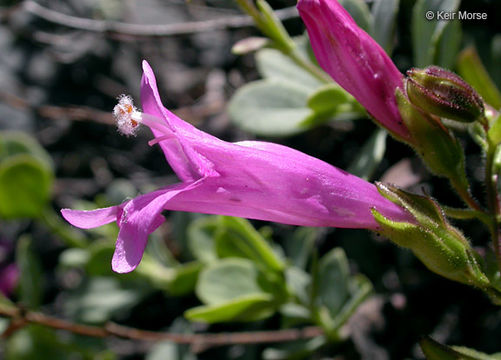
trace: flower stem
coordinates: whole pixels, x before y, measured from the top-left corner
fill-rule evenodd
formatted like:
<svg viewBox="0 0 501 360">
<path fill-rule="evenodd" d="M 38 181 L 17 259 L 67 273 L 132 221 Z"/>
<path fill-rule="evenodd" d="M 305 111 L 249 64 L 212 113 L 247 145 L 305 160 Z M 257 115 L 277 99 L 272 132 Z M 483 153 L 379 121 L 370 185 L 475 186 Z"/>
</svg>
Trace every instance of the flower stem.
<svg viewBox="0 0 501 360">
<path fill-rule="evenodd" d="M 494 251 L 498 262 L 499 269 L 501 270 L 501 239 L 499 231 L 498 217 L 500 214 L 499 195 L 497 189 L 498 176 L 493 172 L 496 147 L 488 138 L 488 147 L 486 155 L 485 174 L 485 181 L 487 196 L 488 207 L 494 222 L 491 227 L 491 233 Z"/>
<path fill-rule="evenodd" d="M 492 219 L 488 214 L 483 211 L 474 210 L 465 208 L 456 208 L 442 205 L 442 208 L 447 216 L 451 218 L 459 219 L 463 220 L 474 219 L 478 219 L 490 227 L 492 226 Z"/>
<path fill-rule="evenodd" d="M 312 63 L 306 60 L 302 56 L 301 57 L 295 49 L 289 53 L 283 53 L 286 55 L 297 65 L 301 67 L 308 72 L 317 79 L 323 83 L 328 84 L 334 81 L 324 72 L 318 67 Z"/>
<path fill-rule="evenodd" d="M 242 9 L 253 18 L 256 26 L 259 30 L 274 42 L 275 47 L 295 63 L 321 82 L 327 84 L 332 82 L 332 79 L 317 66 L 303 57 L 298 52 L 294 42 L 283 26 L 279 19 L 274 16 L 273 12 L 269 6 L 264 0 L 258 1 L 258 8 L 254 5 L 253 1 L 247 0 L 235 0 Z"/>
<path fill-rule="evenodd" d="M 451 184 L 463 200 L 470 208 L 479 212 L 483 212 L 482 208 L 470 193 L 468 185 L 465 186 L 462 182 L 455 179 L 450 179 L 451 183 Z"/>
</svg>

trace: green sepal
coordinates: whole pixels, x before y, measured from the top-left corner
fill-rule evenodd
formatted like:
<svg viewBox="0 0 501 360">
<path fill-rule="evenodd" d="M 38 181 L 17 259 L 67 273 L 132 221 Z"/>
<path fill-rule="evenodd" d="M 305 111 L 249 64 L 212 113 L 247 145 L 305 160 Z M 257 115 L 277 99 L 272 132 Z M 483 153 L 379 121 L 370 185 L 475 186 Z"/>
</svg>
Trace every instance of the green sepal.
<svg viewBox="0 0 501 360">
<path fill-rule="evenodd" d="M 448 279 L 485 289 L 490 286 L 490 282 L 482 271 L 478 256 L 461 232 L 448 223 L 439 205 L 430 197 L 412 194 L 388 185 L 377 183 L 378 190 L 386 198 L 410 212 L 415 219 L 415 223 L 405 222 L 397 222 L 387 218 L 376 210 L 372 208 L 372 213 L 380 227 L 379 232 L 398 245 L 410 249 L 428 269 Z"/>
<path fill-rule="evenodd" d="M 449 178 L 455 187 L 467 192 L 469 185 L 466 177 L 464 155 L 463 150 L 459 142 L 443 125 L 440 120 L 419 110 L 418 108 L 411 104 L 407 98 L 399 88 L 396 92 L 396 97 L 399 110 L 405 125 L 409 130 L 412 135 L 409 145 L 414 148 L 433 174 L 444 177 Z"/>
<path fill-rule="evenodd" d="M 499 145 L 501 142 L 501 114 L 498 114 L 490 123 L 490 128 L 487 134 L 488 138 L 491 143 L 495 145 Z"/>
</svg>

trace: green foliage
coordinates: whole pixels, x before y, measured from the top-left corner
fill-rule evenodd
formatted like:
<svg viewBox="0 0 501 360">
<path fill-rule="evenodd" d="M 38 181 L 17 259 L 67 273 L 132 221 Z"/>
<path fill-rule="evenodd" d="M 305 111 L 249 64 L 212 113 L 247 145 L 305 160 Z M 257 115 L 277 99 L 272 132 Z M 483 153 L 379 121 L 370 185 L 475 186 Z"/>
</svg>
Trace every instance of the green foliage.
<svg viewBox="0 0 501 360">
<path fill-rule="evenodd" d="M 414 6 L 412 17 L 412 37 L 413 45 L 414 65 L 418 67 L 423 67 L 434 64 L 439 66 L 446 67 L 451 66 L 459 49 L 460 37 L 461 32 L 458 31 L 459 23 L 452 21 L 437 19 L 437 12 L 450 13 L 457 12 L 460 4 L 460 0 L 418 0 Z M 434 18 L 428 19 L 427 14 L 432 14 Z"/>
<path fill-rule="evenodd" d="M 39 326 L 32 325 L 16 332 L 6 343 L 4 356 L 6 360 L 30 360 L 34 359 L 45 360 L 65 360 L 71 358 L 86 360 L 113 360 L 117 358 L 112 351 L 105 349 L 101 341 L 87 342 L 80 338 L 74 337 L 64 339 L 60 338 L 54 330 Z"/>
<path fill-rule="evenodd" d="M 282 136 L 291 135 L 303 131 L 300 125 L 306 117 L 310 114 L 310 110 L 306 106 L 307 99 L 309 93 L 303 87 L 296 87 L 289 83 L 285 83 L 268 80 L 263 80 L 250 83 L 242 87 L 236 92 L 229 105 L 228 110 L 231 117 L 238 126 L 247 131 L 255 133 L 259 135 L 274 136 Z"/>
<path fill-rule="evenodd" d="M 341 5 L 348 11 L 353 18 L 357 24 L 359 26 L 367 32 L 371 33 L 372 27 L 372 21 L 371 14 L 367 5 L 365 1 L 361 0 L 340 0 Z"/>
<path fill-rule="evenodd" d="M 53 179 L 52 163 L 49 156 L 41 146 L 32 138 L 25 134 L 17 133 L 1 132 L 0 137 L 0 217 L 10 219 L 29 217 L 32 218 L 41 216 L 50 198 Z"/>
<path fill-rule="evenodd" d="M 471 47 L 462 51 L 458 59 L 457 65 L 459 73 L 468 83 L 475 88 L 484 99 L 485 101 L 496 109 L 501 109 L 501 93 L 489 75 L 478 55 L 475 48 Z"/>
<path fill-rule="evenodd" d="M 382 129 L 377 129 L 373 134 L 366 142 L 348 168 L 347 171 L 366 180 L 370 180 L 379 165 L 383 159 L 386 148 L 386 143 L 387 133 Z"/>
<path fill-rule="evenodd" d="M 501 353 L 489 355 L 475 350 L 460 346 L 454 346 L 450 347 L 439 343 L 428 337 L 427 337 L 420 340 L 420 345 L 425 355 L 427 360 L 497 360 L 501 359 Z"/>
<path fill-rule="evenodd" d="M 287 136 L 295 134 L 334 119 L 339 120 L 347 120 L 363 116 L 364 111 L 353 98 L 340 87 L 334 83 L 326 84 L 306 70 L 292 59 L 278 50 L 270 48 L 264 48 L 256 52 L 256 62 L 257 68 L 263 80 L 254 81 L 238 89 L 229 104 L 228 111 L 231 118 L 238 126 L 245 130 L 259 135 L 270 136 Z M 309 59 L 308 50 L 309 45 L 304 37 L 299 37 L 295 42 L 299 56 L 303 59 Z"/>
<path fill-rule="evenodd" d="M 319 267 L 314 267 L 314 274 L 309 274 L 306 270 L 311 258 L 315 239 L 319 236 L 318 229 L 310 228 L 298 228 L 286 243 L 285 251 L 271 248 L 265 239 L 247 221 L 239 218 L 210 216 L 201 218 L 192 223 L 188 230 L 190 236 L 189 241 L 196 254 L 200 254 L 200 246 L 209 251 L 199 259 L 208 259 L 207 265 L 200 274 L 195 291 L 205 305 L 188 310 L 185 314 L 188 319 L 206 322 L 237 321 L 248 321 L 270 316 L 278 311 L 290 322 L 309 322 L 323 326 L 334 335 L 371 291 L 372 287 L 369 281 L 363 277 L 350 275 L 346 257 L 341 249 L 336 249 L 321 259 Z M 289 263 L 283 261 L 281 253 L 286 253 Z"/>
<path fill-rule="evenodd" d="M 80 287 L 70 294 L 64 304 L 65 312 L 68 317 L 80 322 L 98 324 L 103 324 L 115 315 L 122 314 L 130 309 L 139 302 L 146 293 L 146 289 L 142 288 L 137 284 L 134 286 L 128 285 L 121 285 L 116 278 L 108 277 L 100 277 L 94 276 L 87 281 L 83 282 Z"/>
<path fill-rule="evenodd" d="M 43 279 L 40 262 L 32 247 L 32 240 L 27 234 L 18 240 L 16 255 L 16 263 L 19 269 L 20 274 L 19 283 L 19 296 L 21 302 L 31 309 L 37 309 L 40 305 L 42 301 L 43 291 Z"/>
<path fill-rule="evenodd" d="M 375 0 L 371 10 L 373 23 L 371 35 L 389 55 L 391 55 L 395 42 L 394 40 L 396 28 L 396 19 L 398 12 L 399 4 L 399 0 Z"/>
<path fill-rule="evenodd" d="M 215 237 L 216 251 L 221 258 L 228 257 L 240 257 L 247 258 L 255 262 L 261 269 L 273 271 L 281 271 L 284 267 L 283 259 L 276 255 L 271 247 L 259 232 L 254 229 L 250 222 L 241 218 L 219 216 L 219 226 Z"/>
<path fill-rule="evenodd" d="M 317 319 L 323 327 L 326 332 L 327 336 L 333 339 L 339 339 L 343 337 L 339 332 L 341 328 L 359 306 L 369 295 L 372 291 L 372 285 L 368 279 L 361 275 L 350 276 L 348 262 L 345 254 L 343 250 L 339 248 L 335 248 L 325 255 L 319 260 L 318 267 L 314 273 L 314 301 L 316 305 L 313 310 Z"/>
</svg>

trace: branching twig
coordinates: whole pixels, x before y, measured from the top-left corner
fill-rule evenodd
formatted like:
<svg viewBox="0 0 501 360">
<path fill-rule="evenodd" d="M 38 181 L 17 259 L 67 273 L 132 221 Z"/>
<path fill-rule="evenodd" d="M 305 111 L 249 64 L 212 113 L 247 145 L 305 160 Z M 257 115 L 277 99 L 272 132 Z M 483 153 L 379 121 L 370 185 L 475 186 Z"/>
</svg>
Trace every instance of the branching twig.
<svg viewBox="0 0 501 360">
<path fill-rule="evenodd" d="M 108 125 L 115 125 L 112 113 L 85 106 L 65 106 L 45 105 L 37 106 L 32 104 L 28 101 L 16 95 L 0 90 L 0 100 L 15 108 L 28 109 L 34 110 L 37 114 L 45 118 L 52 119 L 65 119 L 73 121 L 91 121 Z M 189 122 L 195 122 L 199 119 L 221 112 L 225 106 L 224 102 L 213 102 L 206 104 L 179 108 L 171 110 L 177 115 Z"/>
<path fill-rule="evenodd" d="M 137 24 L 112 21 L 98 20 L 78 17 L 62 13 L 45 7 L 31 0 L 25 0 L 23 3 L 24 10 L 33 15 L 53 23 L 75 29 L 94 32 L 103 33 L 118 34 L 141 37 L 162 37 L 174 35 L 189 34 L 231 28 L 250 26 L 254 24 L 253 20 L 248 16 L 244 15 L 232 16 L 226 16 L 221 18 L 202 21 L 185 22 L 181 23 L 152 25 L 148 24 Z M 295 7 L 291 7 L 278 10 L 274 13 L 282 20 L 297 17 L 298 13 Z"/>
<path fill-rule="evenodd" d="M 156 332 L 137 329 L 120 325 L 113 323 L 108 323 L 103 327 L 83 325 L 60 319 L 38 312 L 27 311 L 19 307 L 11 306 L 8 307 L 0 306 L 0 316 L 12 318 L 11 325 L 2 335 L 4 338 L 9 336 L 17 330 L 28 324 L 36 324 L 46 326 L 54 329 L 65 330 L 77 334 L 86 336 L 103 338 L 113 336 L 132 340 L 153 341 L 169 341 L 179 344 L 186 344 L 206 349 L 208 347 L 237 344 L 247 344 L 266 343 L 285 342 L 311 338 L 323 335 L 322 328 L 313 326 L 300 329 L 292 329 L 269 331 L 237 332 L 227 333 L 185 334 L 162 332 Z"/>
</svg>

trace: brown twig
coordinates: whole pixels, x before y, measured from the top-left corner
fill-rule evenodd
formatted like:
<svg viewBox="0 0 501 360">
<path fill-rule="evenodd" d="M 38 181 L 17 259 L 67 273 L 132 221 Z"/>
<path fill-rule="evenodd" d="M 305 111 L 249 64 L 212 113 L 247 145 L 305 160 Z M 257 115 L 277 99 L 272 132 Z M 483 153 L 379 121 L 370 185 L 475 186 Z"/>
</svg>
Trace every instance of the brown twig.
<svg viewBox="0 0 501 360">
<path fill-rule="evenodd" d="M 0 316 L 12 318 L 11 325 L 2 335 L 3 338 L 7 337 L 17 330 L 28 324 L 37 324 L 86 336 L 103 338 L 113 336 L 126 339 L 146 341 L 169 341 L 179 344 L 185 344 L 195 346 L 200 349 L 217 346 L 237 344 L 248 344 L 265 343 L 286 342 L 311 338 L 323 335 L 323 330 L 319 327 L 312 326 L 299 329 L 292 329 L 269 331 L 237 332 L 227 333 L 185 334 L 162 332 L 158 332 L 148 331 L 120 325 L 110 322 L 103 327 L 84 325 L 60 319 L 38 312 L 28 311 L 16 306 L 0 306 Z"/>
<path fill-rule="evenodd" d="M 39 115 L 45 118 L 52 119 L 64 119 L 74 121 L 91 121 L 108 125 L 115 125 L 112 113 L 85 106 L 77 106 L 73 105 L 69 106 L 42 105 L 38 106 L 32 104 L 28 101 L 16 95 L 0 90 L 0 100 L 13 107 L 24 109 L 30 109 L 34 111 Z M 192 123 L 211 115 L 217 114 L 223 110 L 225 105 L 222 101 L 205 104 L 186 107 L 181 107 L 173 110 L 174 113 L 187 121 Z"/>
<path fill-rule="evenodd" d="M 188 34 L 231 28 L 236 28 L 248 26 L 252 26 L 254 23 L 250 17 L 245 15 L 227 16 L 220 18 L 201 21 L 197 21 L 169 24 L 137 24 L 114 21 L 98 20 L 78 17 L 62 13 L 45 7 L 32 0 L 24 0 L 23 7 L 25 11 L 37 17 L 53 23 L 75 29 L 100 33 L 117 34 L 141 37 L 162 37 L 175 35 Z M 294 6 L 278 10 L 275 13 L 279 19 L 283 20 L 297 17 L 298 13 Z"/>
</svg>

